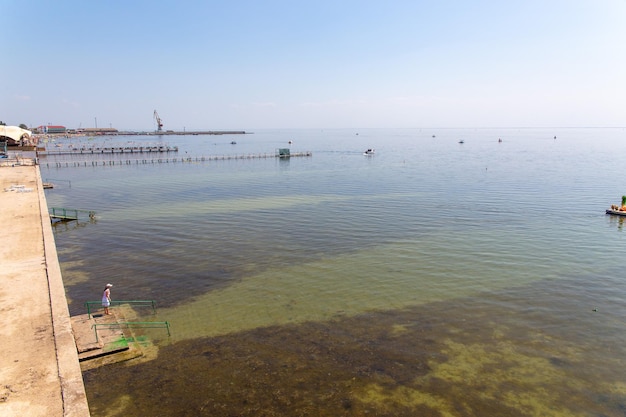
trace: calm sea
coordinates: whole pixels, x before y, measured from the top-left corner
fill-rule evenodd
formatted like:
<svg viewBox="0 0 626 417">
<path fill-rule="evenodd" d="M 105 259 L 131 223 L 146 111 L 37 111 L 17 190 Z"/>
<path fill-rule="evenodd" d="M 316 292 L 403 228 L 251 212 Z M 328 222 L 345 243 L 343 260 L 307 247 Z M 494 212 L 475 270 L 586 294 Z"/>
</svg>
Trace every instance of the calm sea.
<svg viewBox="0 0 626 417">
<path fill-rule="evenodd" d="M 178 153 L 151 155 L 49 156 L 41 159 L 42 178 L 56 184 L 47 194 L 48 206 L 95 210 L 96 219 L 56 224 L 53 228 L 72 315 L 85 313 L 84 301 L 99 300 L 104 284 L 111 281 L 113 300 L 157 300 L 158 312 L 135 309 L 137 320 L 167 320 L 171 325 L 171 338 L 161 330 L 146 331 L 152 345 L 146 358 L 87 371 L 84 375 L 92 416 L 624 416 L 626 412 L 626 236 L 622 219 L 605 215 L 604 210 L 625 195 L 626 129 L 412 129 L 264 130 L 245 135 L 199 136 L 130 136 L 60 139 L 48 147 L 178 145 Z M 313 152 L 310 157 L 207 160 L 209 156 L 272 153 L 279 148 Z M 362 154 L 367 147 L 377 150 L 372 157 Z M 112 166 L 105 162 L 122 160 L 130 162 Z M 135 162 L 161 157 L 154 163 Z"/>
</svg>

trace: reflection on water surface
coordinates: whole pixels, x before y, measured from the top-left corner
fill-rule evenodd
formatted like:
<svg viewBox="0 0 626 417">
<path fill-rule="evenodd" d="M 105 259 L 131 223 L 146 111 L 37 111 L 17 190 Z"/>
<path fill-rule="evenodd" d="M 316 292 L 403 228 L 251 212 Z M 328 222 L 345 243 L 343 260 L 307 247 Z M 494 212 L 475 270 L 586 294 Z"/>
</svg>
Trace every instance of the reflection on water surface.
<svg viewBox="0 0 626 417">
<path fill-rule="evenodd" d="M 266 131 L 237 138 L 237 152 L 258 153 L 284 146 L 288 139 L 314 154 L 311 158 L 216 161 L 210 163 L 110 166 L 42 169 L 42 177 L 72 180 L 72 186 L 47 190 L 48 206 L 96 210 L 96 221 L 54 230 L 71 314 L 85 313 L 83 301 L 98 300 L 103 283 L 114 282 L 114 300 L 156 299 L 159 319 L 172 322 L 172 338 L 150 333 L 159 356 L 86 372 L 85 378 L 93 416 L 271 415 L 574 416 L 624 416 L 625 290 L 623 275 L 624 237 L 621 222 L 604 216 L 604 209 L 624 195 L 623 162 L 626 149 L 623 129 L 446 129 L 439 132 L 387 129 L 360 131 Z M 182 154 L 204 155 L 232 148 L 229 137 L 173 137 Z M 376 157 L 364 158 L 362 150 L 376 147 Z M 458 137 L 472 138 L 459 148 Z"/>
</svg>

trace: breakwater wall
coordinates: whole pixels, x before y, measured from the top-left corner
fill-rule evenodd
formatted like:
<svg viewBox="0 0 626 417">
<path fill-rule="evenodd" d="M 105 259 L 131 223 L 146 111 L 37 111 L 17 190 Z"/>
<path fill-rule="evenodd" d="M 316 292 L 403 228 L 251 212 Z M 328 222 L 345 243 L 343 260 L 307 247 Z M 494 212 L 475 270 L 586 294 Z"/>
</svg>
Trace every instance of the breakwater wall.
<svg viewBox="0 0 626 417">
<path fill-rule="evenodd" d="M 135 134 L 141 135 L 145 134 L 152 135 L 229 135 L 233 135 L 248 134 L 251 132 L 241 131 L 173 131 L 161 131 L 145 133 L 128 133 L 126 132 L 118 134 L 130 135 Z"/>
<path fill-rule="evenodd" d="M 237 135 L 252 134 L 253 132 L 240 131 L 236 130 L 220 131 L 202 130 L 204 131 L 187 131 L 189 130 L 177 131 L 170 130 L 164 131 L 119 131 L 113 128 L 113 131 L 101 129 L 83 129 L 78 131 L 70 130 L 64 133 L 44 133 L 34 134 L 33 136 L 37 141 L 50 138 L 66 138 L 88 136 L 157 136 L 180 135 Z"/>
<path fill-rule="evenodd" d="M 7 220 L 3 225 L 3 244 L 8 250 L 0 251 L 0 285 L 3 325 L 0 347 L 3 356 L 2 367 L 2 384 L 0 388 L 0 416 L 56 417 L 88 417 L 90 414 L 75 341 L 58 257 L 39 168 L 34 165 L 19 164 L 0 168 L 0 209 Z"/>
</svg>

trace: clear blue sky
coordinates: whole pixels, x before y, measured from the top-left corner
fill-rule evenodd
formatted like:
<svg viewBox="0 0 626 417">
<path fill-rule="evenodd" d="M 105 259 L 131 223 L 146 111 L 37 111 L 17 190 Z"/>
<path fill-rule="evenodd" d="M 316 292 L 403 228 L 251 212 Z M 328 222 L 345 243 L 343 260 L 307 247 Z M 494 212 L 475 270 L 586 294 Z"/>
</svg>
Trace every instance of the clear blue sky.
<svg viewBox="0 0 626 417">
<path fill-rule="evenodd" d="M 153 110 L 157 110 L 169 130 L 291 128 L 494 127 L 626 126 L 626 0 L 358 0 L 256 0 L 190 1 L 0 0 L 1 31 L 0 90 L 0 119 L 8 124 L 58 124 L 71 128 L 95 126 L 137 130 L 154 130 Z"/>
</svg>

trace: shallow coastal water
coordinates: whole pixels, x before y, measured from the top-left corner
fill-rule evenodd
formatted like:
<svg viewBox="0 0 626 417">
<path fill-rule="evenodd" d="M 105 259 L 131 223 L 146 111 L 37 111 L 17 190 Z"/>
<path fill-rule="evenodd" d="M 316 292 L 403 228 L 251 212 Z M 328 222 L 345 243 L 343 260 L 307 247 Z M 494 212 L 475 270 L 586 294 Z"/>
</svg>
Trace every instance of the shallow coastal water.
<svg viewBox="0 0 626 417">
<path fill-rule="evenodd" d="M 105 282 L 114 282 L 114 299 L 155 299 L 159 306 L 157 319 L 171 322 L 172 336 L 147 332 L 158 348 L 157 359 L 106 367 L 84 373 L 93 416 L 139 415 L 521 415 L 623 415 L 626 408 L 626 379 L 623 374 L 626 281 L 623 277 L 624 232 L 622 222 L 603 213 L 626 192 L 620 176 L 626 145 L 625 129 L 578 129 L 382 130 L 281 130 L 234 136 L 163 136 L 162 140 L 179 147 L 178 157 L 265 153 L 282 147 L 313 152 L 313 157 L 254 159 L 56 168 L 53 161 L 91 160 L 81 155 L 42 158 L 42 176 L 59 185 L 47 193 L 48 205 L 96 210 L 96 220 L 55 225 L 54 230 L 72 315 L 84 313 L 83 301 L 97 300 Z M 158 137 L 125 137 L 79 140 L 86 145 L 98 140 L 119 143 L 156 142 Z M 375 156 L 363 156 L 366 148 L 376 148 Z"/>
</svg>

